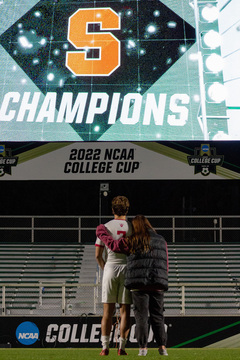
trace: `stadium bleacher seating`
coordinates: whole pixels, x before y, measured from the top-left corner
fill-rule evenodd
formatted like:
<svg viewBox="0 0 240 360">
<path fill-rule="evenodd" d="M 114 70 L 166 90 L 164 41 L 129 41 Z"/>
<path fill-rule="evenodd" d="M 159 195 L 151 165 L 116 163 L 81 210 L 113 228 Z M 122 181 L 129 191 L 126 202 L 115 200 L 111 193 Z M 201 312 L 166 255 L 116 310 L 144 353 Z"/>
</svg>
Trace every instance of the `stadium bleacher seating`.
<svg viewBox="0 0 240 360">
<path fill-rule="evenodd" d="M 225 315 L 240 314 L 240 289 L 237 287 L 240 280 L 240 266 L 239 262 L 240 250 L 240 245 L 236 244 L 218 244 L 172 244 L 168 245 L 169 257 L 169 284 L 175 284 L 180 286 L 170 287 L 165 296 L 165 303 L 166 313 L 173 314 L 179 314 L 182 310 L 181 297 L 182 299 L 182 288 L 180 284 L 185 284 L 185 314 Z M 205 286 L 198 287 L 198 283 L 204 283 Z M 218 286 L 211 286 L 212 283 L 220 285 Z"/>
<path fill-rule="evenodd" d="M 60 301 L 62 296 L 61 287 L 57 288 L 48 286 L 44 288 L 41 283 L 77 284 L 79 277 L 79 272 L 81 268 L 81 262 L 84 250 L 84 246 L 77 244 L 14 244 L 15 243 L 7 244 L 0 244 L 0 283 L 13 284 L 13 287 L 6 286 L 6 314 L 29 314 L 43 306 L 45 301 L 48 308 L 51 308 L 50 303 Z M 66 299 L 70 299 L 75 296 L 77 290 L 67 286 L 66 291 Z M 31 283 L 32 284 L 36 283 L 36 287 L 30 287 L 26 285 Z M 2 286 L 0 289 L 1 302 L 2 300 Z"/>
<path fill-rule="evenodd" d="M 94 245 L 68 244 L 6 244 L 0 244 L 0 284 L 9 283 L 11 287 L 6 287 L 6 314 L 15 315 L 61 315 L 62 297 L 61 285 L 66 283 L 66 313 L 76 315 L 94 313 L 98 315 L 102 315 L 101 292 L 101 285 L 96 289 L 96 281 L 97 267 L 94 253 L 95 249 Z M 165 295 L 165 303 L 166 315 L 240 315 L 240 265 L 239 261 L 240 253 L 240 245 L 221 243 L 208 244 L 172 244 L 168 245 L 169 257 L 169 290 Z M 183 288 L 185 297 L 183 312 L 182 302 Z M 2 301 L 2 286 L 0 286 L 0 301 Z M 36 283 L 36 287 L 28 287 L 30 283 Z M 60 285 L 54 287 L 54 283 Z M 44 283 L 49 285 L 44 287 Z"/>
</svg>

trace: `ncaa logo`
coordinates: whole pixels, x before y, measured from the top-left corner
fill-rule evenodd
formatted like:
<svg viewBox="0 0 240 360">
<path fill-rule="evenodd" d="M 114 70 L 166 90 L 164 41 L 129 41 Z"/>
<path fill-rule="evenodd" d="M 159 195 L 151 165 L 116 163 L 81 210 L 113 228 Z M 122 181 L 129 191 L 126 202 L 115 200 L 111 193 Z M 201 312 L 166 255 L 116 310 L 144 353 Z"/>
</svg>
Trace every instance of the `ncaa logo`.
<svg viewBox="0 0 240 360">
<path fill-rule="evenodd" d="M 209 150 L 209 146 L 205 144 L 206 145 L 202 145 L 202 151 L 204 152 L 208 152 Z"/>
<path fill-rule="evenodd" d="M 19 342 L 24 345 L 31 345 L 35 343 L 39 338 L 39 330 L 37 326 L 34 323 L 27 321 L 22 323 L 17 327 L 16 332 L 16 337 Z"/>
</svg>

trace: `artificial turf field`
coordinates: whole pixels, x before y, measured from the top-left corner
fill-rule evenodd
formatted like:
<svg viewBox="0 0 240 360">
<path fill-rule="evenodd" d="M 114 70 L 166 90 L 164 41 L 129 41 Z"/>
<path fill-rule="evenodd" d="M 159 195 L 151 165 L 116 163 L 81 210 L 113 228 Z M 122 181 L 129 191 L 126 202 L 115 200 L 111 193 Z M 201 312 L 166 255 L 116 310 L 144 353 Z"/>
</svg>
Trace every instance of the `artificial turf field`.
<svg viewBox="0 0 240 360">
<path fill-rule="evenodd" d="M 102 359 L 102 356 L 99 356 L 100 349 L 88 349 L 84 348 L 76 349 L 65 348 L 63 349 L 0 349 L 0 360 L 89 360 Z M 149 349 L 145 360 L 161 359 L 182 360 L 240 360 L 240 346 L 239 348 L 229 349 L 190 349 L 168 349 L 168 357 L 159 355 L 156 349 Z M 138 349 L 127 349 L 128 355 L 125 360 L 129 360 L 138 358 Z M 117 350 L 113 348 L 114 349 L 110 349 L 110 353 L 107 358 L 107 360 L 118 359 Z"/>
</svg>

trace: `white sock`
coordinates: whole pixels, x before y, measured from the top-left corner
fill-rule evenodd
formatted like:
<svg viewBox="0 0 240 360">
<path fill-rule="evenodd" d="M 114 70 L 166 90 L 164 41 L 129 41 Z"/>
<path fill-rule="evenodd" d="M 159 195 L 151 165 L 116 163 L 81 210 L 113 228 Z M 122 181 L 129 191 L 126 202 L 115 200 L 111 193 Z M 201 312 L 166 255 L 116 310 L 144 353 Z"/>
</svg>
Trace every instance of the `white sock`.
<svg viewBox="0 0 240 360">
<path fill-rule="evenodd" d="M 119 348 L 125 351 L 125 344 L 126 346 L 127 339 L 125 339 L 121 337 L 120 337 L 119 341 L 120 339 L 119 343 L 120 342 Z"/>
<path fill-rule="evenodd" d="M 109 347 L 109 342 L 110 336 L 101 336 L 102 348 L 104 349 L 108 349 Z"/>
<path fill-rule="evenodd" d="M 137 355 L 142 356 L 146 356 L 147 354 L 147 349 L 143 348 L 140 348 L 139 350 L 139 354 Z"/>
</svg>

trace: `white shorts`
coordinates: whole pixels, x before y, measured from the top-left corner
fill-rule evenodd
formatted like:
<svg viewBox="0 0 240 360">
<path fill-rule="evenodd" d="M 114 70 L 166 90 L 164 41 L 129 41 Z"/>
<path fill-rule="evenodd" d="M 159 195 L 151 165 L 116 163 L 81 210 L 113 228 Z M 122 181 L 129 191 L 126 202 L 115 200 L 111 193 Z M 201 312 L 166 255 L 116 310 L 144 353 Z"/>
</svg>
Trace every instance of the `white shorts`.
<svg viewBox="0 0 240 360">
<path fill-rule="evenodd" d="M 132 304 L 131 294 L 129 290 L 125 288 L 124 283 L 125 275 L 125 271 L 126 265 L 114 265 L 106 264 L 104 268 L 102 283 L 102 302 L 105 303 Z"/>
</svg>

